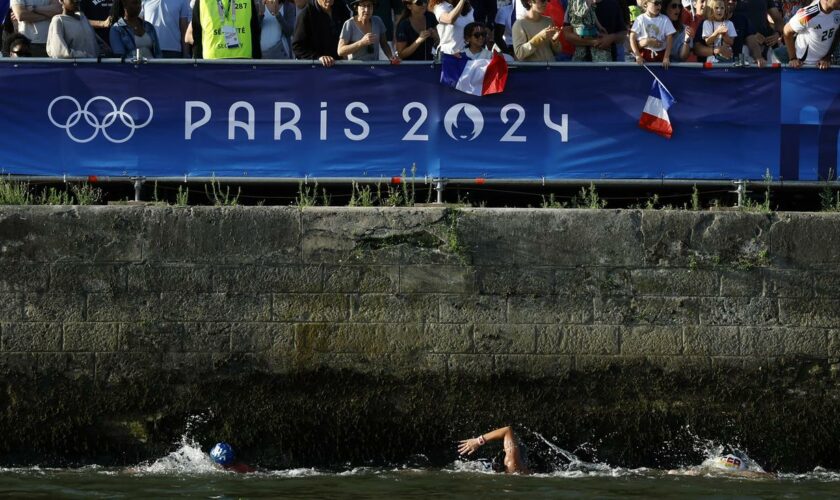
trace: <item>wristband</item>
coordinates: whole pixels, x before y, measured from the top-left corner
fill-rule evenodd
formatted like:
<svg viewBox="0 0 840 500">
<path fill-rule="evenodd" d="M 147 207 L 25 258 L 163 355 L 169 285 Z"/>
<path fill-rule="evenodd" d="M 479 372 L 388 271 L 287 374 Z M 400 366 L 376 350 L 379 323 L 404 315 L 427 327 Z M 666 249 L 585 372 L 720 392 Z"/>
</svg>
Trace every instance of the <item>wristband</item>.
<svg viewBox="0 0 840 500">
<path fill-rule="evenodd" d="M 476 438 L 479 445 L 480 446 L 484 446 L 482 445 L 486 444 L 486 439 L 482 436 L 484 435 L 481 435 Z"/>
</svg>

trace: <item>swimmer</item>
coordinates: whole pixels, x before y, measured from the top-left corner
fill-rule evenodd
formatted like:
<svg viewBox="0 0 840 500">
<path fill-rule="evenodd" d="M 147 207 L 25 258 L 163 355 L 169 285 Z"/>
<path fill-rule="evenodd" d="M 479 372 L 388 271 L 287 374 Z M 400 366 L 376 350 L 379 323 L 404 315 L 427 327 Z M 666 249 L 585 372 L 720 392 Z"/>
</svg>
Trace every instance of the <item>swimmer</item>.
<svg viewBox="0 0 840 500">
<path fill-rule="evenodd" d="M 708 467 L 717 471 L 722 471 L 730 475 L 751 478 L 762 478 L 775 477 L 773 474 L 765 472 L 759 466 L 757 470 L 750 470 L 745 459 L 733 454 L 727 454 L 727 455 L 716 457 L 710 460 L 705 461 L 703 465 Z"/>
<path fill-rule="evenodd" d="M 729 476 L 748 478 L 772 478 L 776 477 L 774 474 L 766 472 L 756 465 L 752 470 L 748 465 L 748 460 L 731 453 L 725 455 L 707 459 L 699 466 L 681 470 L 670 470 L 667 474 L 676 475 L 698 476 L 703 475 L 719 475 L 722 473 Z"/>
<path fill-rule="evenodd" d="M 222 468 L 233 472 L 242 473 L 246 473 L 255 472 L 255 469 L 244 463 L 236 461 L 233 448 L 227 443 L 223 442 L 219 442 L 211 449 L 210 454 L 211 460 Z"/>
<path fill-rule="evenodd" d="M 530 474 L 524 455 L 521 451 L 519 442 L 514 432 L 510 426 L 506 426 L 474 438 L 460 441 L 458 451 L 460 455 L 471 455 L 482 446 L 490 441 L 503 440 L 503 467 L 493 468 L 498 472 L 525 474 Z"/>
</svg>

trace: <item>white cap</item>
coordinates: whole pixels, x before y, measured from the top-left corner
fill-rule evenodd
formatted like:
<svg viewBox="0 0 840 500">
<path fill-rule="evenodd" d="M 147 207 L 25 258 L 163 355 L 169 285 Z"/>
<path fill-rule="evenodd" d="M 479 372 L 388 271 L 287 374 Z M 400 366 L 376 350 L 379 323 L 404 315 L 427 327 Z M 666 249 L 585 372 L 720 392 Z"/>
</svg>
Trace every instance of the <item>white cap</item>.
<svg viewBox="0 0 840 500">
<path fill-rule="evenodd" d="M 717 458 L 716 458 L 712 464 L 717 468 L 729 471 L 744 471 L 748 469 L 744 460 L 732 454 L 728 454 Z"/>
</svg>

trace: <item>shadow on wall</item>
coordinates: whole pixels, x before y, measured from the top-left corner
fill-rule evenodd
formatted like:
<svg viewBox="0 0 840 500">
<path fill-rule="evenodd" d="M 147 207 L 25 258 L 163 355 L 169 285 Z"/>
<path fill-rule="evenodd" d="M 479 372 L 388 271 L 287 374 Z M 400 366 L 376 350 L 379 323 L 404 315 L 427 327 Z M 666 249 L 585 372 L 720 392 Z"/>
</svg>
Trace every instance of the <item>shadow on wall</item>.
<svg viewBox="0 0 840 500">
<path fill-rule="evenodd" d="M 796 180 L 801 178 L 823 180 L 837 180 L 838 151 L 840 128 L 840 94 L 831 103 L 821 118 L 819 110 L 814 106 L 806 106 L 800 109 L 798 125 L 781 124 L 780 164 L 780 175 L 783 180 Z"/>
</svg>

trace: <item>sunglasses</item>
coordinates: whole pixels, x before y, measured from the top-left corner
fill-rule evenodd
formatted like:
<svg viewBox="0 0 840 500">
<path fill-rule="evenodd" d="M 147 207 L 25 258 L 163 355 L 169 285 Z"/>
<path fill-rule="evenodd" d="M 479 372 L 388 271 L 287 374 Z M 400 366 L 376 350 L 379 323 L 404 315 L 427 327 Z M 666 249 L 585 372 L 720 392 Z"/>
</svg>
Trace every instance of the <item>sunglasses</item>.
<svg viewBox="0 0 840 500">
<path fill-rule="evenodd" d="M 660 6 L 661 8 L 662 2 L 658 0 L 656 1 L 650 2 L 651 4 L 655 6 Z"/>
<path fill-rule="evenodd" d="M 486 32 L 474 32 L 472 35 L 472 37 L 477 38 L 486 38 L 487 34 Z"/>
<path fill-rule="evenodd" d="M 683 8 L 682 4 L 676 3 L 671 3 L 673 4 L 669 4 L 669 8 L 676 9 L 681 9 Z"/>
</svg>

